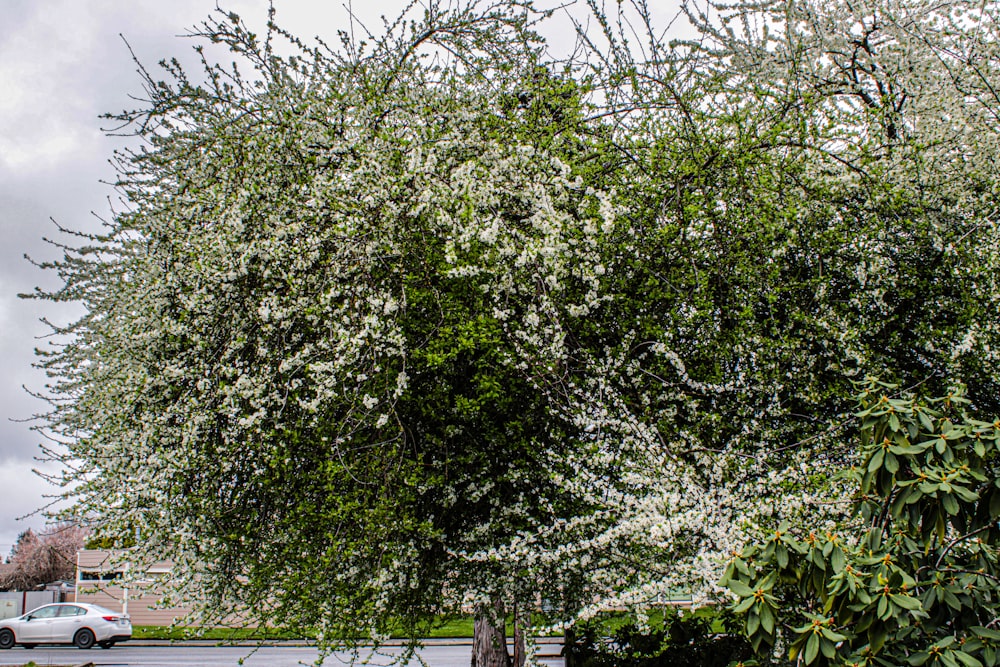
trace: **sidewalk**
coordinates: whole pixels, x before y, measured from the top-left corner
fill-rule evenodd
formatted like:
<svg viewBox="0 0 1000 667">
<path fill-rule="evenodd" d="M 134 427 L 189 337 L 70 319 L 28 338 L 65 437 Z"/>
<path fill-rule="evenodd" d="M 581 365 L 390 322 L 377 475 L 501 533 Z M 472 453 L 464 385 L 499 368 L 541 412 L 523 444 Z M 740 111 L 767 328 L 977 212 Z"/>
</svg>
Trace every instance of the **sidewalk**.
<svg viewBox="0 0 1000 667">
<path fill-rule="evenodd" d="M 311 647 L 316 644 L 308 640 L 269 640 L 259 641 L 242 640 L 230 641 L 211 639 L 188 639 L 178 640 L 156 639 L 135 639 L 122 642 L 120 646 L 147 646 L 154 647 L 179 646 L 208 647 L 217 645 L 226 646 L 255 647 L 259 646 L 278 647 Z M 563 637 L 543 637 L 534 639 L 538 657 L 557 657 L 561 655 L 563 644 Z M 420 640 L 423 646 L 473 646 L 472 638 L 428 638 Z M 405 640 L 391 639 L 384 642 L 383 646 L 401 646 L 405 644 Z M 508 641 L 508 650 L 513 651 L 513 645 Z"/>
<path fill-rule="evenodd" d="M 308 647 L 316 644 L 309 640 L 241 640 L 229 641 L 225 640 L 192 638 L 179 640 L 159 639 L 131 639 L 121 643 L 133 646 L 168 646 L 172 645 L 211 646 L 216 644 L 238 646 L 255 646 L 259 645 L 274 646 L 299 646 Z M 473 642 L 472 638 L 463 638 L 429 638 L 420 640 L 421 644 L 428 646 L 471 646 Z M 535 646 L 557 646 L 561 648 L 563 644 L 563 637 L 543 637 L 534 639 Z M 388 646 L 404 646 L 407 641 L 398 639 L 388 639 L 381 645 Z M 508 640 L 508 646 L 513 645 Z"/>
</svg>

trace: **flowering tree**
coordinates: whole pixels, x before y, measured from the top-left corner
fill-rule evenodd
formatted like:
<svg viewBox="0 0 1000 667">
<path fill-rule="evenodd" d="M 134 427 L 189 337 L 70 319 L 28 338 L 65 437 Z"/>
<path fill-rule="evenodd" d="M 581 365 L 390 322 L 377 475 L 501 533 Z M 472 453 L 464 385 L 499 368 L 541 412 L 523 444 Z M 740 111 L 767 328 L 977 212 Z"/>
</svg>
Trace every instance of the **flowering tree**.
<svg viewBox="0 0 1000 667">
<path fill-rule="evenodd" d="M 125 205 L 104 230 L 54 264 L 66 287 L 43 298 L 83 302 L 88 313 L 65 330 L 67 345 L 43 353 L 41 363 L 57 380 L 45 426 L 59 439 L 79 517 L 97 517 L 103 534 L 135 536 L 180 565 L 176 591 L 200 587 L 210 619 L 237 608 L 320 629 L 324 641 L 401 629 L 415 635 L 437 613 L 472 607 L 477 611 L 481 665 L 507 661 L 506 650 L 487 651 L 498 617 L 545 599 L 567 620 L 609 604 L 643 604 L 680 588 L 713 595 L 725 554 L 778 520 L 840 521 L 843 487 L 824 473 L 850 455 L 843 447 L 851 379 L 873 372 L 936 389 L 961 378 L 993 413 L 1000 332 L 996 224 L 996 7 L 958 2 L 929 9 L 901 1 L 684 4 L 698 39 L 667 43 L 644 2 L 620 3 L 617 17 L 590 3 L 595 33 L 580 20 L 578 48 L 567 62 L 548 60 L 530 6 L 501 0 L 495 4 L 429 5 L 423 16 L 394 24 L 372 45 L 308 46 L 272 26 L 262 41 L 233 16 L 206 23 L 200 36 L 228 47 L 252 76 L 207 62 L 203 84 L 169 64 L 167 83 L 147 76 L 147 105 L 117 117 L 147 141 L 141 149 L 119 156 Z M 299 52 L 279 57 L 274 43 L 283 38 Z"/>
<path fill-rule="evenodd" d="M 51 526 L 38 534 L 29 528 L 20 534 L 8 560 L 8 565 L 12 566 L 0 583 L 0 590 L 31 590 L 42 585 L 62 580 L 76 580 L 76 552 L 84 547 L 87 531 L 76 525 L 65 523 Z"/>
<path fill-rule="evenodd" d="M 849 460 L 843 437 L 855 428 L 848 412 L 852 379 L 875 373 L 941 394 L 957 379 L 968 382 L 984 413 L 996 411 L 997 267 L 996 172 L 997 6 L 993 4 L 882 2 L 686 3 L 686 12 L 700 37 L 666 44 L 640 3 L 630 24 L 607 19 L 592 73 L 631 157 L 628 214 L 620 216 L 621 259 L 609 273 L 621 282 L 615 293 L 638 295 L 634 301 L 617 300 L 611 326 L 622 326 L 624 343 L 578 395 L 580 408 L 611 450 L 628 446 L 636 492 L 616 497 L 622 518 L 610 535 L 634 529 L 634 544 L 661 550 L 642 587 L 622 593 L 621 602 L 679 589 L 712 591 L 726 553 L 782 518 L 814 525 L 843 520 L 843 487 L 826 473 Z M 651 37 L 644 44 L 615 25 L 644 26 Z"/>
<path fill-rule="evenodd" d="M 594 497 L 574 495 L 552 480 L 568 475 L 566 456 L 589 438 L 561 408 L 566 384 L 581 371 L 574 332 L 590 326 L 588 316 L 603 300 L 601 244 L 616 224 L 612 205 L 572 162 L 593 157 L 586 136 L 539 131 L 531 124 L 557 112 L 565 119 L 579 115 L 579 95 L 537 63 L 532 35 L 509 6 L 439 9 L 435 3 L 418 24 L 392 31 L 366 54 L 347 41 L 342 51 L 306 47 L 285 34 L 301 53 L 282 59 L 271 47 L 283 35 L 275 26 L 262 42 L 232 15 L 205 24 L 203 37 L 226 44 L 255 74 L 207 66 L 205 84 L 196 85 L 172 65 L 170 83 L 147 79 L 148 106 L 120 117 L 148 143 L 122 156 L 120 187 L 128 207 L 58 265 L 68 284 L 49 298 L 81 300 L 88 313 L 66 331 L 69 341 L 42 364 L 59 379 L 48 424 L 65 443 L 78 516 L 98 519 L 98 533 L 127 540 L 141 534 L 142 548 L 175 561 L 177 595 L 197 586 L 206 623 L 238 610 L 261 621 L 318 628 L 323 646 L 347 638 L 378 639 L 392 630 L 416 634 L 440 614 L 473 608 L 482 640 L 505 615 L 544 597 L 568 609 L 587 590 L 498 557 L 496 549 L 537 526 L 597 512 Z M 483 667 L 508 660 L 505 646 L 481 640 L 476 659 Z"/>
</svg>

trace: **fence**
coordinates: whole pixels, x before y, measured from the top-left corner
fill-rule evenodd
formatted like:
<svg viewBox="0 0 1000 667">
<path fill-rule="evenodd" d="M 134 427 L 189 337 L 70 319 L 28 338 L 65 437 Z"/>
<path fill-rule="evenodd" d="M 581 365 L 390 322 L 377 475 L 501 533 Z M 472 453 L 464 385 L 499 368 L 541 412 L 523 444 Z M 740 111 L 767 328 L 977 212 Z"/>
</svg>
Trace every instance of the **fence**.
<svg viewBox="0 0 1000 667">
<path fill-rule="evenodd" d="M 18 591 L 0 592 L 0 619 L 13 618 L 43 605 L 61 601 L 62 596 L 59 591 L 51 590 L 44 591 Z"/>
</svg>

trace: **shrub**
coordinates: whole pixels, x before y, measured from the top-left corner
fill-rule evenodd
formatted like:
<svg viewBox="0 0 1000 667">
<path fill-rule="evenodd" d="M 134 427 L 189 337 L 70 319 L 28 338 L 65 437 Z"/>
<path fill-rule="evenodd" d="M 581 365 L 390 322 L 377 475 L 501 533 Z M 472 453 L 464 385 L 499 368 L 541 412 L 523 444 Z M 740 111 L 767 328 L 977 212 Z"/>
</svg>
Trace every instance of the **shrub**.
<svg viewBox="0 0 1000 667">
<path fill-rule="evenodd" d="M 967 413 L 970 403 L 961 387 L 929 401 L 897 392 L 895 386 L 869 380 L 859 396 L 861 431 L 860 463 L 843 472 L 856 487 L 854 522 L 840 532 L 813 531 L 802 535 L 783 525 L 766 540 L 746 547 L 728 566 L 723 583 L 740 598 L 731 610 L 741 615 L 746 636 L 760 653 L 785 646 L 789 659 L 805 665 L 981 667 L 998 664 L 1000 601 L 998 549 L 1000 545 L 1000 479 L 996 473 L 1000 452 L 1000 420 L 980 421 Z"/>
<path fill-rule="evenodd" d="M 694 612 L 679 612 L 671 609 L 654 615 L 646 622 L 641 623 L 632 615 L 615 615 L 605 616 L 577 625 L 566 636 L 565 661 L 566 667 L 717 667 L 750 658 L 754 654 L 748 640 L 733 632 L 739 623 L 731 612 L 705 608 Z"/>
</svg>

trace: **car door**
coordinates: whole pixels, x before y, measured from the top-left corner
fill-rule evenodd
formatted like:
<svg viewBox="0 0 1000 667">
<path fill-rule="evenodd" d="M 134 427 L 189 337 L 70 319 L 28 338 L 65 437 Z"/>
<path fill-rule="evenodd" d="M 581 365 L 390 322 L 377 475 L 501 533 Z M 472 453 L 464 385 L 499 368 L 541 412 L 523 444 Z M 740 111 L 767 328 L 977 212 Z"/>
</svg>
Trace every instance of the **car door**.
<svg viewBox="0 0 1000 667">
<path fill-rule="evenodd" d="M 86 609 L 72 604 L 67 604 L 59 607 L 58 612 L 51 624 L 51 633 L 49 641 L 61 643 L 68 643 L 72 642 L 77 630 L 83 626 L 84 617 L 86 613 Z"/>
<path fill-rule="evenodd" d="M 53 621 L 59 609 L 58 605 L 50 605 L 38 608 L 25 616 L 25 622 L 21 624 L 20 632 L 17 637 L 17 642 L 28 643 L 42 643 L 50 641 Z"/>
</svg>

